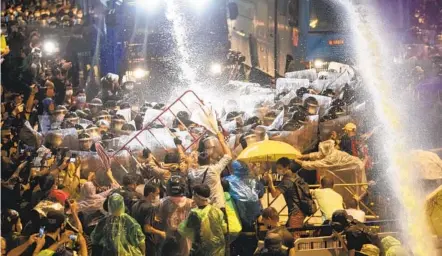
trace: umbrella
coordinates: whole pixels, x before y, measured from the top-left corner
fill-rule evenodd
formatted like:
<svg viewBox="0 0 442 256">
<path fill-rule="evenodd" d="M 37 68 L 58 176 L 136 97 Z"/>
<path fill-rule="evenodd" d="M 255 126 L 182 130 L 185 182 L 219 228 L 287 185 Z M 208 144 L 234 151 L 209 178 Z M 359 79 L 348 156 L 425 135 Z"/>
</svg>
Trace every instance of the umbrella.
<svg viewBox="0 0 442 256">
<path fill-rule="evenodd" d="M 442 185 L 441 185 L 434 191 L 427 196 L 426 203 L 426 213 L 428 222 L 433 233 L 437 235 L 437 237 L 442 238 Z"/>
<path fill-rule="evenodd" d="M 257 142 L 249 146 L 240 153 L 237 159 L 246 162 L 253 162 L 268 161 L 273 162 L 277 160 L 282 157 L 294 158 L 301 155 L 301 153 L 289 144 L 283 142 L 277 141 L 267 140 L 265 141 Z"/>
</svg>

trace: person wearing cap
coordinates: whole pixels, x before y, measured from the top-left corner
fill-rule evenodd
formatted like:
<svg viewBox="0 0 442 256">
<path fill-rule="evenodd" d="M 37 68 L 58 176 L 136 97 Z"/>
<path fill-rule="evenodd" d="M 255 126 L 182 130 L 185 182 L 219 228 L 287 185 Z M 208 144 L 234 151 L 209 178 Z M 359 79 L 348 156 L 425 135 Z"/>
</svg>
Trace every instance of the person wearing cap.
<svg viewBox="0 0 442 256">
<path fill-rule="evenodd" d="M 331 220 L 331 226 L 336 235 L 342 234 L 346 237 L 346 242 L 343 242 L 345 248 L 347 248 L 349 256 L 353 256 L 357 255 L 356 252 L 360 252 L 366 244 L 373 245 L 378 248 L 382 248 L 381 246 L 381 242 L 377 234 L 371 231 L 370 228 L 356 220 L 347 214 L 345 210 L 338 210 L 333 213 Z M 337 237 L 340 238 L 340 236 Z"/>
<path fill-rule="evenodd" d="M 194 192 L 193 199 L 197 206 L 198 207 L 192 209 L 187 219 L 180 224 L 177 231 L 183 236 L 191 239 L 192 243 L 192 255 L 202 255 L 225 256 L 225 240 L 224 236 L 227 231 L 227 225 L 225 221 L 223 212 L 218 208 L 210 204 L 210 188 L 205 184 L 201 184 L 194 187 Z"/>
<path fill-rule="evenodd" d="M 158 213 L 159 222 L 162 224 L 160 229 L 166 231 L 166 238 L 173 237 L 177 240 L 180 247 L 181 255 L 189 255 L 190 249 L 190 242 L 191 241 L 179 234 L 178 229 L 179 224 L 183 221 L 188 217 L 191 210 L 194 206 L 194 201 L 191 199 L 185 197 L 185 194 L 187 185 L 185 180 L 180 176 L 171 176 L 167 183 L 167 197 L 163 198 L 160 203 Z"/>
<path fill-rule="evenodd" d="M 358 142 L 356 138 L 357 133 L 356 132 L 357 126 L 353 123 L 348 123 L 343 127 L 343 132 L 344 130 L 345 134 L 341 139 L 339 146 L 341 151 L 343 151 L 349 154 L 354 156 L 358 156 Z"/>
</svg>

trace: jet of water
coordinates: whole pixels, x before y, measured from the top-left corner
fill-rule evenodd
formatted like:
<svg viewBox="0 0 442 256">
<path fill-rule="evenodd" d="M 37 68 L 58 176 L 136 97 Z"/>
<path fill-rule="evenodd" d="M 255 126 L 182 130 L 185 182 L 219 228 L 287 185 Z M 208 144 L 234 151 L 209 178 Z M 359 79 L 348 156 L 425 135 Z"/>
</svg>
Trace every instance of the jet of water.
<svg viewBox="0 0 442 256">
<path fill-rule="evenodd" d="M 406 161 L 404 157 L 413 145 L 406 139 L 409 134 L 404 125 L 407 121 L 406 104 L 410 102 L 400 92 L 401 86 L 395 76 L 399 71 L 393 61 L 393 51 L 398 45 L 392 42 L 391 31 L 385 31 L 380 16 L 375 12 L 374 1 L 366 1 L 362 4 L 357 5 L 348 0 L 339 0 L 345 7 L 349 13 L 357 58 L 357 66 L 374 101 L 376 116 L 383 128 L 383 145 L 379 145 L 379 150 L 388 154 L 388 174 L 393 190 L 401 203 L 403 210 L 396 209 L 400 219 L 401 227 L 407 234 L 408 241 L 406 241 L 416 255 L 436 255 L 436 250 L 426 220 L 424 207 L 425 197 L 415 178 L 417 170 L 413 170 Z"/>
</svg>

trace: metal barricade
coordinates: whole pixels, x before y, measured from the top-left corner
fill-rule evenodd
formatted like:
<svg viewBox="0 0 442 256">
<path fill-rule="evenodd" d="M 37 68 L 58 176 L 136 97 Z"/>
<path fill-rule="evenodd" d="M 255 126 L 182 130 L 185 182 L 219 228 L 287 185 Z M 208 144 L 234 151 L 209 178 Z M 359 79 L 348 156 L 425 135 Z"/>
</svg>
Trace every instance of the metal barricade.
<svg viewBox="0 0 442 256">
<path fill-rule="evenodd" d="M 204 106 L 204 103 L 192 90 L 186 91 L 180 96 L 157 116 L 150 121 L 145 127 L 136 133 L 131 138 L 127 140 L 125 144 L 111 154 L 108 152 L 109 157 L 113 160 L 117 162 L 122 168 L 126 170 L 123 165 L 118 160 L 115 156 L 123 151 L 127 151 L 131 157 L 136 163 L 138 167 L 139 165 L 135 152 L 128 147 L 129 144 L 135 141 L 141 145 L 141 149 L 145 147 L 145 145 L 139 137 L 145 132 L 150 133 L 153 137 L 163 148 L 166 152 L 170 151 L 170 148 L 166 148 L 151 130 L 154 124 L 159 123 L 164 126 L 168 131 L 167 127 L 162 120 L 162 117 L 167 113 L 171 113 L 186 130 L 188 130 L 188 127 L 177 116 L 176 110 L 183 109 L 189 112 L 187 113 L 192 113 L 191 107 L 187 105 L 197 103 L 197 106 L 201 108 Z M 185 150 L 189 149 L 192 146 L 197 142 L 198 142 L 200 138 L 204 136 L 205 131 L 200 134 L 202 135 L 196 136 L 190 132 L 189 133 L 192 138 L 190 144 L 185 147 Z M 172 133 L 169 134 L 173 137 L 175 136 Z"/>
<path fill-rule="evenodd" d="M 308 256 L 312 255 L 319 256 L 343 256 L 349 253 L 345 250 L 341 241 L 335 237 L 331 236 L 326 237 L 301 238 L 296 240 L 294 248 L 296 256 Z"/>
</svg>

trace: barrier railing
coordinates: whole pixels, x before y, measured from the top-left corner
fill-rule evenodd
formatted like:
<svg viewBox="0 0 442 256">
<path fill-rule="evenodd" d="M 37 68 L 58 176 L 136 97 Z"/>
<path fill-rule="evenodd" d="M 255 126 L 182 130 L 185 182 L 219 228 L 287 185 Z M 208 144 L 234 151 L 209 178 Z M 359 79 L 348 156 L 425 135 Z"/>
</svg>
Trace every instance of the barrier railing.
<svg viewBox="0 0 442 256">
<path fill-rule="evenodd" d="M 367 219 L 378 219 L 379 217 L 376 213 L 365 204 L 363 202 L 359 201 L 358 202 L 358 206 L 364 210 L 368 213 L 366 216 Z M 340 184 L 336 184 L 333 186 L 338 187 L 343 187 L 345 188 L 350 187 L 363 186 L 367 186 L 370 184 L 368 183 L 342 183 Z M 267 196 L 267 203 L 268 201 L 267 207 L 270 207 L 274 205 L 277 201 L 280 198 L 281 194 L 271 200 L 270 197 L 270 193 L 266 192 Z M 286 203 L 282 208 L 279 208 L 278 212 L 279 216 L 288 216 L 287 214 L 283 214 L 283 212 L 287 207 Z M 319 183 L 318 185 L 309 185 L 310 190 L 311 189 L 315 189 L 320 187 Z M 350 190 L 348 191 L 353 194 Z M 315 216 L 318 217 L 320 216 Z"/>
<path fill-rule="evenodd" d="M 198 107 L 202 108 L 204 106 L 204 102 L 191 90 L 187 90 L 159 114 L 148 123 L 139 131 L 122 146 L 118 150 L 114 151 L 112 155 L 108 156 L 114 160 L 125 170 L 124 166 L 118 160 L 115 156 L 120 152 L 124 150 L 128 152 L 134 161 L 139 165 L 137 158 L 133 153 L 133 151 L 127 146 L 134 141 L 136 141 L 144 148 L 146 146 L 139 137 L 143 132 L 149 132 L 158 143 L 163 147 L 166 152 L 170 150 L 163 145 L 163 144 L 155 135 L 151 130 L 154 124 L 159 123 L 163 126 L 168 130 L 167 125 L 163 122 L 162 117 L 167 113 L 171 113 L 178 122 L 188 131 L 189 129 L 173 110 L 179 103 L 189 112 L 187 113 L 192 113 L 188 105 L 189 101 L 193 103 L 197 102 Z M 186 150 L 195 144 L 200 138 L 204 136 L 205 132 L 198 136 L 190 132 L 189 133 L 192 139 L 191 142 L 185 149 Z M 173 137 L 173 134 L 170 135 Z"/>
</svg>

